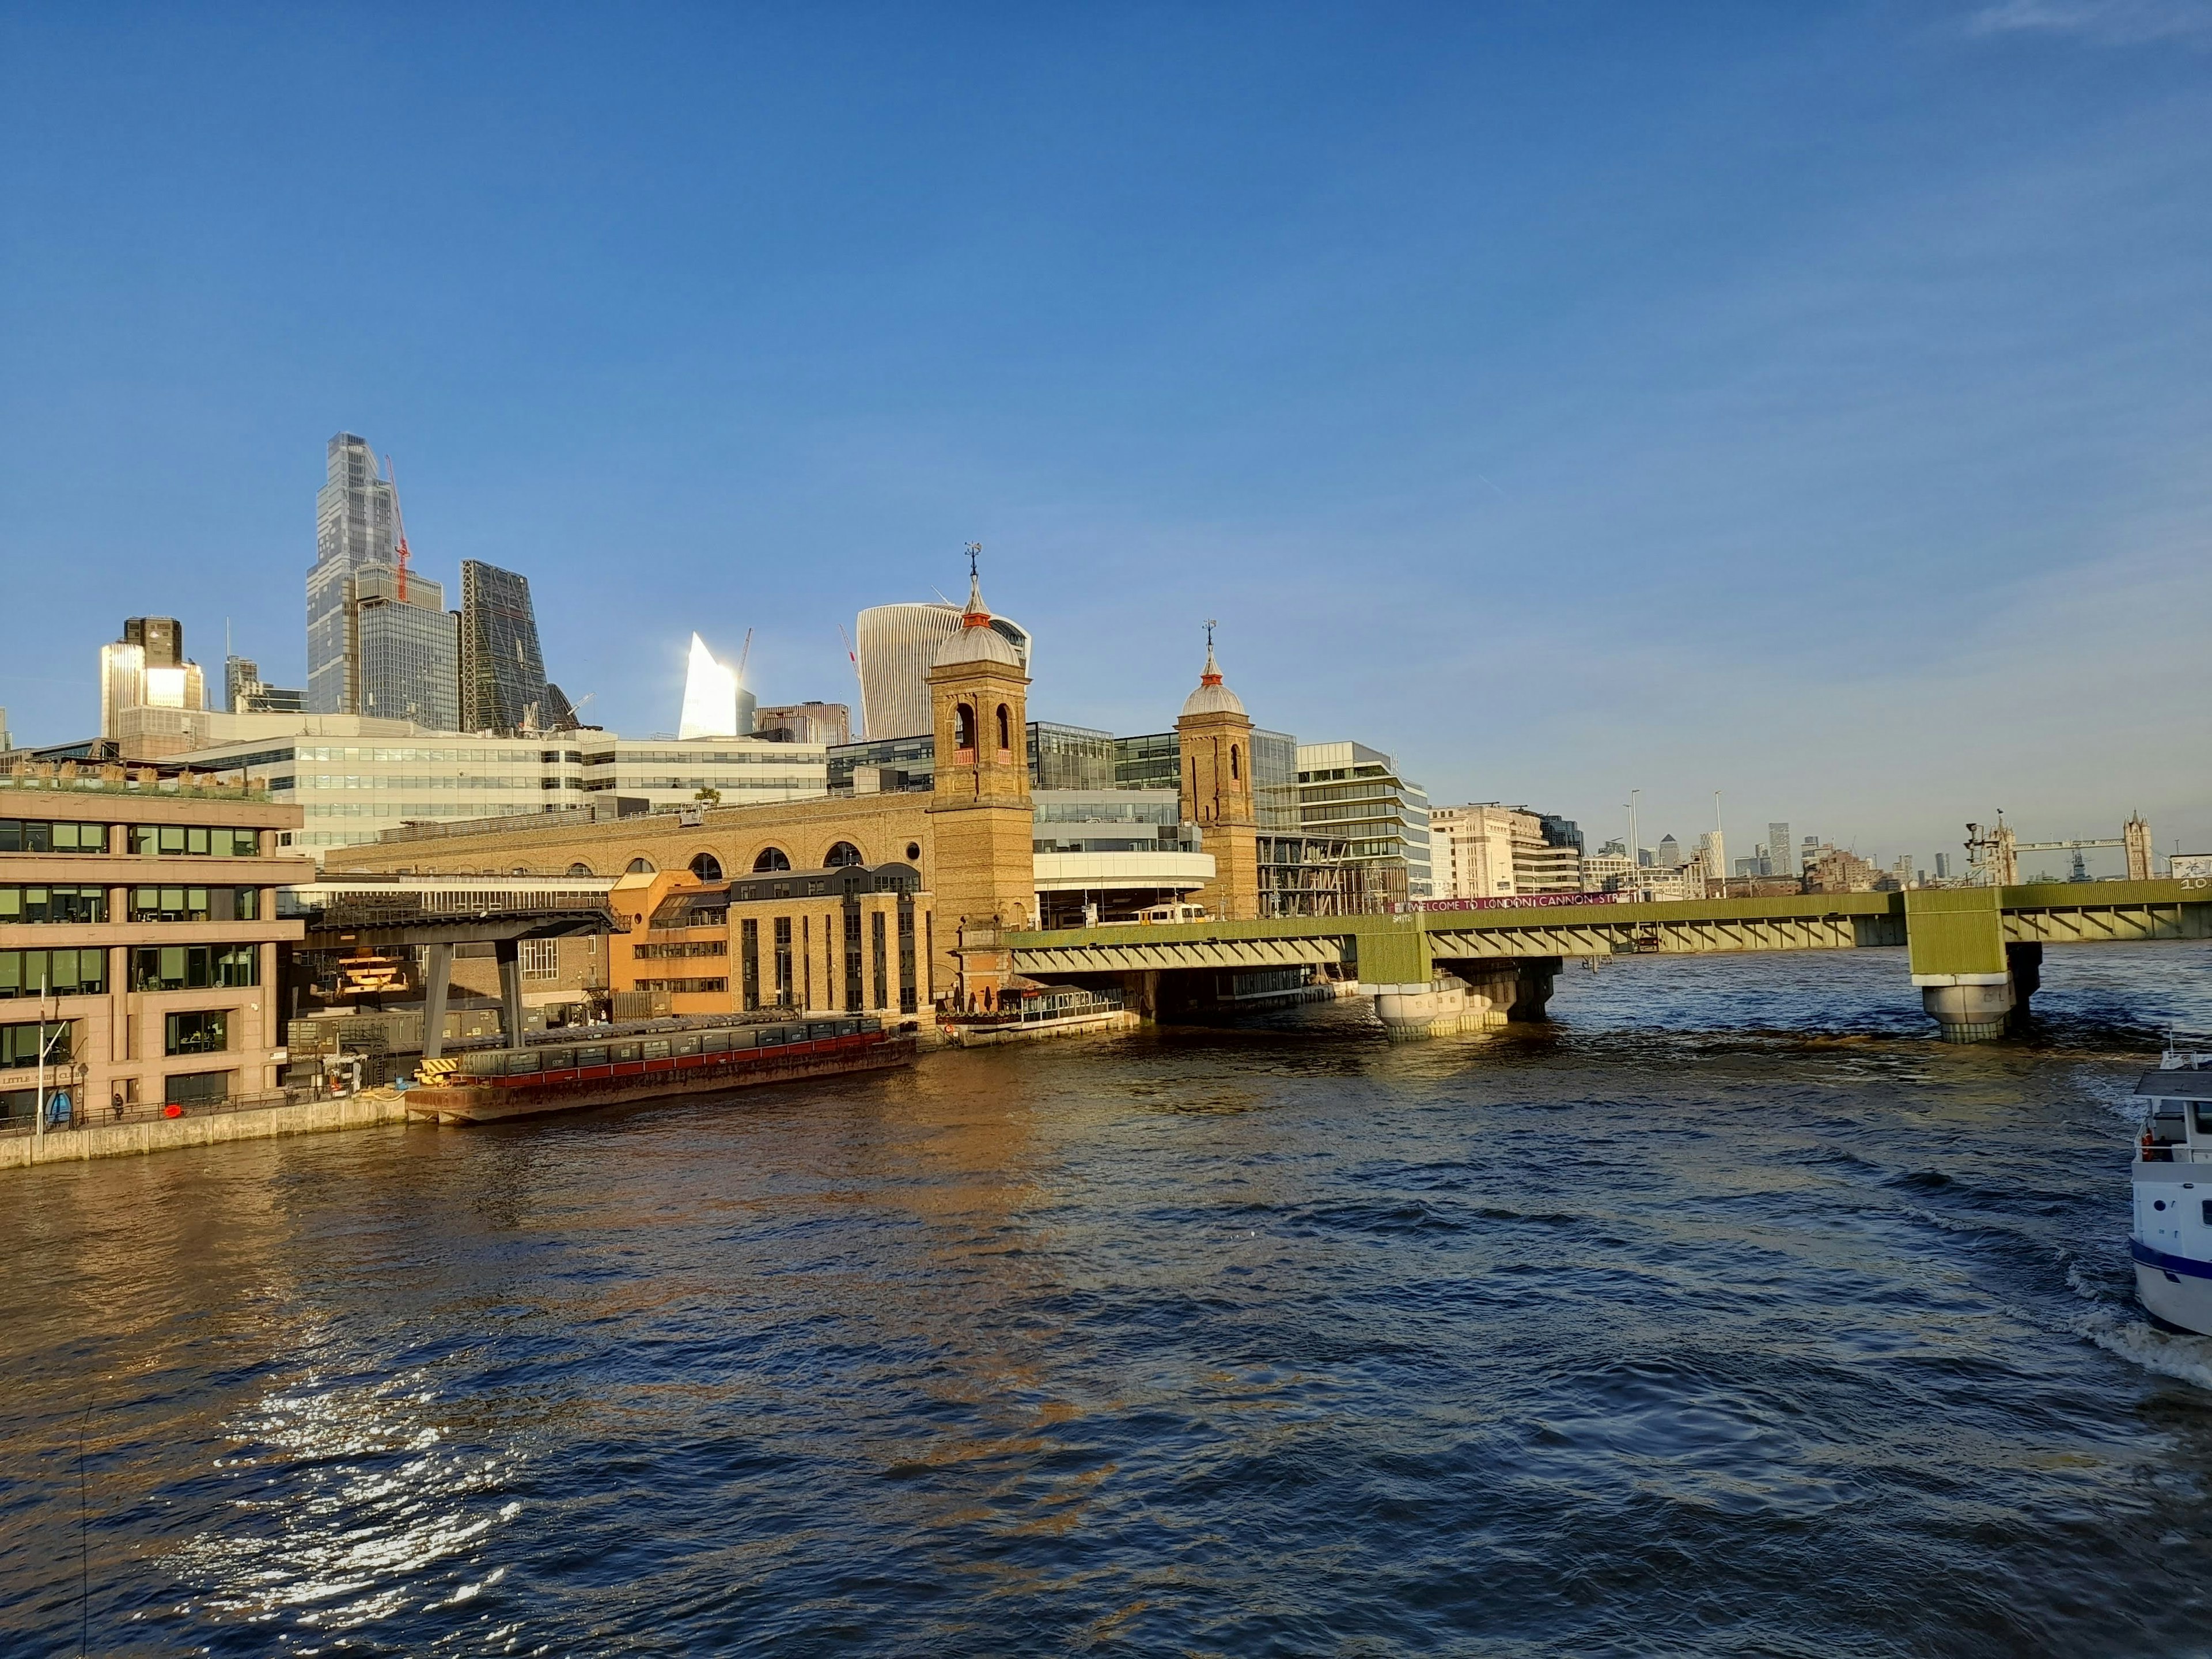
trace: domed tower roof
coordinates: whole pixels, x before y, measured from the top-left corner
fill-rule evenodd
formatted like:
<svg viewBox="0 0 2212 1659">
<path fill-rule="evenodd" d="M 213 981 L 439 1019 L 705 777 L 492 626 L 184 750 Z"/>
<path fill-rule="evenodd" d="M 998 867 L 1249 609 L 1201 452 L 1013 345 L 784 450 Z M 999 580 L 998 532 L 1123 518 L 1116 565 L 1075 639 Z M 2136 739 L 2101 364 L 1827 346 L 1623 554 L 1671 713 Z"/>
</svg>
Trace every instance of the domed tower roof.
<svg viewBox="0 0 2212 1659">
<path fill-rule="evenodd" d="M 963 626 L 939 646 L 932 659 L 933 668 L 976 662 L 1000 664 L 1021 672 L 1021 658 L 1012 643 L 991 625 L 992 619 L 980 592 L 980 577 L 971 571 L 971 592 L 961 619 Z"/>
<path fill-rule="evenodd" d="M 1244 716 L 1246 712 L 1240 698 L 1224 683 L 1214 656 L 1211 627 L 1209 623 L 1206 661 L 1198 686 L 1187 699 L 1182 711 L 1182 717 L 1224 713 Z"/>
</svg>

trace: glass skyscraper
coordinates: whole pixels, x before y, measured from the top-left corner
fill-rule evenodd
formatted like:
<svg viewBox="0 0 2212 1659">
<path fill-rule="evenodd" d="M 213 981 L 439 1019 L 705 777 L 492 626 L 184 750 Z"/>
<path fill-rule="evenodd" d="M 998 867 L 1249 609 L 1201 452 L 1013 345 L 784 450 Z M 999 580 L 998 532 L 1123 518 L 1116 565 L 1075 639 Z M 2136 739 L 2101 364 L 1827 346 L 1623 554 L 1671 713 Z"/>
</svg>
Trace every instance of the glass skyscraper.
<svg viewBox="0 0 2212 1659">
<path fill-rule="evenodd" d="M 458 618 L 445 611 L 442 584 L 408 572 L 403 592 L 397 559 L 398 515 L 395 487 L 380 474 L 368 443 L 356 434 L 339 433 L 326 446 L 326 481 L 318 495 L 318 558 L 307 579 L 307 712 L 404 719 L 440 732 L 456 730 L 459 717 Z"/>
<path fill-rule="evenodd" d="M 461 563 L 460 695 L 463 730 L 505 733 L 554 727 L 558 712 L 550 704 L 528 581 L 524 576 L 476 560 Z"/>
<path fill-rule="evenodd" d="M 393 485 L 380 476 L 374 454 L 364 438 L 340 432 L 326 444 L 326 483 L 318 493 L 318 557 L 307 580 L 307 712 L 325 714 L 361 713 L 358 665 L 350 651 L 349 580 L 364 565 L 395 565 L 398 518 Z"/>
</svg>

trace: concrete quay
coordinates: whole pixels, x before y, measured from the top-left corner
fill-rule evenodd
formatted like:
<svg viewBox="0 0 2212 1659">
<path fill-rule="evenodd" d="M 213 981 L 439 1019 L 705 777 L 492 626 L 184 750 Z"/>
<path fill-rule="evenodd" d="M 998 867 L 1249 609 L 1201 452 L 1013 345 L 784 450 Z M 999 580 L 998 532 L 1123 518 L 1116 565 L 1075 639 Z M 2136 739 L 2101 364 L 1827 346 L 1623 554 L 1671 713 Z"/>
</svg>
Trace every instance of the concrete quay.
<svg viewBox="0 0 2212 1659">
<path fill-rule="evenodd" d="M 386 1087 L 343 1097 L 78 1128 L 56 1129 L 44 1135 L 23 1134 L 0 1139 L 0 1169 L 136 1155 L 234 1141 L 360 1128 L 404 1121 L 406 1114 L 403 1092 Z"/>
</svg>

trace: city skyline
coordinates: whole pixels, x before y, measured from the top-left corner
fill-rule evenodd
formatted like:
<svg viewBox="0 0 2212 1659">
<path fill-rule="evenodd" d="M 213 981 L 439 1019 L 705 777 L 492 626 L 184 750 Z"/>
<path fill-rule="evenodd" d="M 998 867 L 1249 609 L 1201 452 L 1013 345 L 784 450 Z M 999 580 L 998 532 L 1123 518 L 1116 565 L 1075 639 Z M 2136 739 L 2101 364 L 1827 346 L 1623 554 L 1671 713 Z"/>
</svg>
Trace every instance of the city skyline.
<svg viewBox="0 0 2212 1659">
<path fill-rule="evenodd" d="M 1233 18 L 1163 21 L 1175 55 L 1220 90 L 1194 102 L 1158 83 L 1158 52 L 1093 20 L 929 33 L 883 20 L 865 40 L 684 13 L 605 42 L 557 23 L 518 47 L 488 24 L 402 19 L 384 46 L 398 109 L 387 167 L 363 189 L 392 234 L 338 260 L 259 216 L 258 200 L 305 182 L 313 146 L 246 138 L 206 112 L 255 101 L 276 134 L 310 130 L 310 31 L 137 21 L 91 42 L 55 19 L 10 22 L 25 94 L 7 118 L 27 255 L 4 277 L 15 309 L 40 318 L 0 399 L 13 459 L 5 548 L 44 626 L 0 662 L 0 695 L 21 741 L 80 736 L 94 723 L 76 663 L 122 611 L 178 615 L 204 641 L 225 621 L 272 684 L 306 684 L 295 650 L 307 447 L 342 426 L 400 453 L 428 578 L 453 585 L 464 558 L 526 573 L 562 685 L 613 730 L 665 728 L 699 609 L 714 636 L 757 628 L 750 676 L 774 701 L 857 699 L 838 631 L 861 605 L 927 599 L 956 583 L 958 546 L 984 541 L 1005 602 L 1047 641 L 1034 706 L 1066 722 L 1137 731 L 1191 623 L 1220 615 L 1258 718 L 1308 738 L 1381 744 L 1438 800 L 1532 799 L 1604 831 L 1632 786 L 1649 822 L 1696 834 L 1712 788 L 1744 805 L 1730 846 L 1783 814 L 1842 842 L 1945 848 L 1998 808 L 2036 836 L 2106 836 L 2140 809 L 2166 848 L 2212 843 L 2206 807 L 2171 760 L 2202 738 L 2182 629 L 2207 601 L 2207 501 L 2191 458 L 2206 416 L 2203 231 L 2183 212 L 2209 161 L 2205 34 L 2109 27 L 2109 9 L 1962 6 L 1922 15 L 1615 16 L 1603 47 L 1574 22 L 1287 14 L 1260 55 Z M 598 141 L 561 104 L 611 52 L 629 146 L 589 177 L 564 164 Z M 784 170 L 742 163 L 800 102 L 854 87 Z M 537 274 L 572 216 L 625 230 L 558 283 Z M 644 98 L 739 64 L 775 66 L 752 99 Z M 411 65 L 444 54 L 514 118 L 511 136 Z M 1013 90 L 954 96 L 956 61 Z M 122 107 L 100 146 L 85 143 L 88 111 Z M 434 238 L 452 254 L 431 267 L 397 250 Z"/>
</svg>

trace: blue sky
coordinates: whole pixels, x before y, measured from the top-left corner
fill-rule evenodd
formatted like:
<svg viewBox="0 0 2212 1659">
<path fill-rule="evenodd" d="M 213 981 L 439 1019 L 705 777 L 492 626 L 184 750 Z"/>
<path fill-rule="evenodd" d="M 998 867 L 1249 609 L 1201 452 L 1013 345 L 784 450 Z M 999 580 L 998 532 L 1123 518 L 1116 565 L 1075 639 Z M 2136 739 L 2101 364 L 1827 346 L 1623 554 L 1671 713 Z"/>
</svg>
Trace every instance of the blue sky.
<svg viewBox="0 0 2212 1659">
<path fill-rule="evenodd" d="M 1720 788 L 1737 852 L 1771 819 L 1920 861 L 2000 807 L 2032 836 L 2106 834 L 2140 808 L 2166 845 L 2212 848 L 2202 637 L 2212 605 L 2212 9 L 2185 0 L 2002 0 L 2002 3 L 1525 7 L 0 7 L 0 561 L 8 574 L 0 693 L 20 739 L 55 741 L 96 726 L 95 650 L 128 613 L 176 613 L 204 664 L 220 659 L 222 623 L 274 678 L 296 684 L 324 440 L 346 428 L 397 455 L 418 565 L 444 580 L 476 556 L 531 576 L 554 677 L 624 733 L 672 729 L 690 630 L 732 656 L 749 627 L 763 701 L 851 695 L 837 629 L 860 605 L 957 589 L 965 541 L 986 544 L 986 592 L 1039 636 L 1034 715 L 1137 732 L 1171 720 L 1216 616 L 1228 675 L 1263 725 L 1393 749 L 1438 800 L 1523 799 L 1611 833 L 1638 787 L 1646 840 L 1697 832 Z"/>
</svg>

